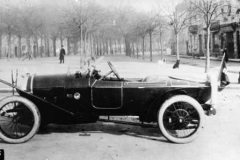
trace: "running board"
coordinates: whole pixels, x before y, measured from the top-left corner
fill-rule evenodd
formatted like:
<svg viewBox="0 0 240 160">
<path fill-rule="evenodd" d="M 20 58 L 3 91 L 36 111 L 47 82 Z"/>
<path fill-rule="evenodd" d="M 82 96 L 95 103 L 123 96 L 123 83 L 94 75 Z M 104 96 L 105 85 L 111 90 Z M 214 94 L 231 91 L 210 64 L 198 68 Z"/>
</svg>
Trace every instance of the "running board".
<svg viewBox="0 0 240 160">
<path fill-rule="evenodd" d="M 102 119 L 98 119 L 98 121 L 103 122 L 111 122 L 120 124 L 131 125 L 144 127 L 149 128 L 158 128 L 158 126 L 153 124 L 148 124 L 133 122 L 129 122 L 116 120 L 112 120 Z"/>
</svg>

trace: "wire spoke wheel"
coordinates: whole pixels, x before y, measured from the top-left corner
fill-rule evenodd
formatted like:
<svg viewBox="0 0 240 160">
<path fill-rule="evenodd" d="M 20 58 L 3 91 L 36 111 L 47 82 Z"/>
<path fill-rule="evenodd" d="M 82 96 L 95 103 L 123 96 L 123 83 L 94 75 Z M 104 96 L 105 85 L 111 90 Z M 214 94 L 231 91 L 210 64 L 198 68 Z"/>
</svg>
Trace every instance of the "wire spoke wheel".
<svg viewBox="0 0 240 160">
<path fill-rule="evenodd" d="M 9 143 L 22 143 L 27 141 L 33 137 L 36 133 L 38 130 L 40 122 L 40 117 L 39 112 L 35 105 L 33 103 L 26 99 L 22 97 L 18 96 L 12 96 L 4 99 L 0 102 L 0 138 Z"/>
<path fill-rule="evenodd" d="M 188 96 L 182 95 L 178 95 L 180 96 L 174 96 L 164 102 L 162 106 L 160 107 L 158 115 L 158 124 L 161 131 L 166 138 L 171 141 L 177 143 L 187 143 L 193 140 L 198 136 L 202 129 L 204 124 L 204 115 L 203 110 L 198 102 L 192 98 Z"/>
</svg>

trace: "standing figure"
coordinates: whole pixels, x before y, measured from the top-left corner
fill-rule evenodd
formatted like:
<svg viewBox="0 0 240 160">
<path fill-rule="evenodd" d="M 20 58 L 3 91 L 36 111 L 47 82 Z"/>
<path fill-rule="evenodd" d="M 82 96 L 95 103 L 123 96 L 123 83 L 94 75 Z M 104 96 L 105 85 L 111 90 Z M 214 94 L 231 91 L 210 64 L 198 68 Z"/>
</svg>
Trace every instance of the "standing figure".
<svg viewBox="0 0 240 160">
<path fill-rule="evenodd" d="M 223 54 L 225 54 L 225 61 L 227 64 L 228 60 L 228 54 L 227 49 L 226 47 L 223 51 Z"/>
<path fill-rule="evenodd" d="M 60 55 L 59 60 L 60 58 L 60 64 L 63 62 L 64 63 L 65 49 L 63 48 L 63 44 L 62 47 L 60 51 Z"/>
</svg>

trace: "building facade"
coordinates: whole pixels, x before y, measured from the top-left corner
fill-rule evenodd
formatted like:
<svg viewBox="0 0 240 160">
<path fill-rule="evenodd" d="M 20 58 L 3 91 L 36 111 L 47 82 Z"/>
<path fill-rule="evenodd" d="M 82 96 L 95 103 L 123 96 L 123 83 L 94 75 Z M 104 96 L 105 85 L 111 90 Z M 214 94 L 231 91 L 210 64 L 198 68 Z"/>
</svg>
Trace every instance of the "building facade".
<svg viewBox="0 0 240 160">
<path fill-rule="evenodd" d="M 210 32 L 210 57 L 217 57 L 222 56 L 222 52 L 225 47 L 228 51 L 229 58 L 240 58 L 240 0 L 214 0 L 218 3 L 221 3 L 222 8 L 219 9 L 216 14 L 220 15 L 211 23 Z M 190 18 L 188 22 L 189 26 L 179 34 L 179 53 L 192 56 L 199 56 L 197 57 L 205 56 L 206 52 L 207 40 L 207 35 L 205 23 L 202 16 L 196 15 Z M 197 2 L 195 1 L 201 2 L 201 0 L 183 0 L 182 4 L 181 4 L 176 7 L 184 7 L 186 11 L 191 6 L 191 2 Z M 171 46 L 172 50 L 175 51 L 175 40 Z M 172 54 L 176 54 L 173 51 Z"/>
<path fill-rule="evenodd" d="M 218 2 L 223 4 L 218 17 L 215 21 L 211 23 L 210 32 L 211 32 L 210 37 L 210 56 L 215 57 L 222 56 L 222 51 L 225 47 L 228 51 L 228 56 L 231 58 L 240 58 L 240 21 L 240 0 L 222 0 Z M 185 52 L 188 54 L 198 56 L 204 56 L 206 52 L 207 40 L 206 26 L 204 26 L 204 20 L 199 16 L 195 16 L 190 19 L 190 25 L 188 28 L 188 51 Z"/>
</svg>

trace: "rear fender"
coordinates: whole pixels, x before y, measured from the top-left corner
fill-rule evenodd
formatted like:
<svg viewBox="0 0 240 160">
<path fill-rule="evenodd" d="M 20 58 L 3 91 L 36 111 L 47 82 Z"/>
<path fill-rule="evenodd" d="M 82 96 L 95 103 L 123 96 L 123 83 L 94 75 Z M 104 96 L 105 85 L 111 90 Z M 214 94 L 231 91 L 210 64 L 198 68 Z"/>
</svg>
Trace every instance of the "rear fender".
<svg viewBox="0 0 240 160">
<path fill-rule="evenodd" d="M 167 99 L 175 95 L 187 95 L 187 92 L 185 90 L 181 89 L 173 89 L 175 90 L 171 90 L 157 97 L 150 105 L 150 107 L 146 107 L 146 111 L 145 109 L 140 117 L 140 121 L 151 122 L 156 121 L 156 115 L 158 111 L 158 110 L 163 102 Z"/>
</svg>

